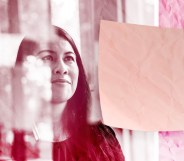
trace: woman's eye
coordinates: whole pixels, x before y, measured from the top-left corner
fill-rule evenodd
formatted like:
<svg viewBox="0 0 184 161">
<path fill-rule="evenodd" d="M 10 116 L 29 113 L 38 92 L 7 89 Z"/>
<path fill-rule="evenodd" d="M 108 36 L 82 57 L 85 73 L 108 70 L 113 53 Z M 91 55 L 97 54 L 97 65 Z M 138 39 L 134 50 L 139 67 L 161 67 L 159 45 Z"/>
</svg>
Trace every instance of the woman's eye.
<svg viewBox="0 0 184 161">
<path fill-rule="evenodd" d="M 67 56 L 63 59 L 66 61 L 70 61 L 68 62 L 72 61 L 75 61 L 74 57 L 72 56 Z"/>
<path fill-rule="evenodd" d="M 46 62 L 50 61 L 50 62 L 54 60 L 53 56 L 49 55 L 43 57 L 41 58 L 44 62 L 48 61 Z"/>
</svg>

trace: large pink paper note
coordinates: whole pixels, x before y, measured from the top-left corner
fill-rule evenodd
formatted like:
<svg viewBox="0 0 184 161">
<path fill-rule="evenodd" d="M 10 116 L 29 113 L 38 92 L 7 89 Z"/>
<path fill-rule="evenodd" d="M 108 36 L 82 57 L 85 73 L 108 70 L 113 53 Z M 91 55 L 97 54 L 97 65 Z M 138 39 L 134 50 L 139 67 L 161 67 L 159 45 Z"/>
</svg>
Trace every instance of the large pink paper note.
<svg viewBox="0 0 184 161">
<path fill-rule="evenodd" d="M 156 131 L 171 130 L 184 130 L 184 44 L 184 34 L 182 30 L 172 29 L 163 29 L 155 27 L 151 27 L 119 23 L 107 21 L 101 21 L 100 33 L 99 64 L 99 83 L 100 97 L 103 117 L 105 123 L 112 126 L 136 130 Z"/>
</svg>

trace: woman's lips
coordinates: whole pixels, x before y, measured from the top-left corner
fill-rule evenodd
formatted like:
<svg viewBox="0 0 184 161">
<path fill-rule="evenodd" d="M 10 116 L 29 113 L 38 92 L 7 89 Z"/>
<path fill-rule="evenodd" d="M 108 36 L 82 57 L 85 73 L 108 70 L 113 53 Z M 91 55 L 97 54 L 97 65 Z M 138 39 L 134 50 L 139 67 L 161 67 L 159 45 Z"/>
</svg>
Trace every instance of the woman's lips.
<svg viewBox="0 0 184 161">
<path fill-rule="evenodd" d="M 71 82 L 66 79 L 60 79 L 62 78 L 59 79 L 55 79 L 50 82 L 53 84 L 71 84 Z"/>
</svg>

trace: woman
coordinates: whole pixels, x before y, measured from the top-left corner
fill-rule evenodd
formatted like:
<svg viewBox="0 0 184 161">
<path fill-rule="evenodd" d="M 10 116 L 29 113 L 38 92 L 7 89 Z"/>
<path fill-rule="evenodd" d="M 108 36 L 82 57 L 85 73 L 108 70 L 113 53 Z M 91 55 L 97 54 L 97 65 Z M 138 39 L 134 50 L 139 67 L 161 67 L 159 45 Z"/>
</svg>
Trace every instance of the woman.
<svg viewBox="0 0 184 161">
<path fill-rule="evenodd" d="M 110 127 L 106 126 L 100 122 L 92 124 L 88 123 L 88 112 L 90 105 L 91 97 L 89 87 L 87 82 L 85 73 L 80 56 L 77 48 L 74 42 L 68 33 L 62 29 L 54 26 L 53 29 L 54 33 L 50 41 L 45 43 L 33 41 L 25 38 L 21 43 L 17 56 L 16 65 L 21 65 L 27 55 L 33 55 L 40 59 L 50 67 L 51 71 L 51 81 L 52 97 L 51 101 L 53 106 L 53 112 L 54 118 L 53 123 L 55 128 L 54 129 L 53 156 L 53 160 L 58 161 L 62 160 L 65 161 L 74 161 L 78 160 L 82 161 L 124 161 L 124 157 L 119 144 L 112 129 Z"/>
</svg>

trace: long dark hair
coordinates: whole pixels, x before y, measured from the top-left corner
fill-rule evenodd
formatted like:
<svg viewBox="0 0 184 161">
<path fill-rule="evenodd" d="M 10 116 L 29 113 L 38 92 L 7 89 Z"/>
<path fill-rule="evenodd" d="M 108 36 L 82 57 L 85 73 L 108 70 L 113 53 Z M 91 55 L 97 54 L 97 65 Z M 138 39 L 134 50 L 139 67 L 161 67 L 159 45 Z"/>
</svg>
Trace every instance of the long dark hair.
<svg viewBox="0 0 184 161">
<path fill-rule="evenodd" d="M 54 27 L 57 35 L 65 39 L 69 42 L 73 49 L 76 55 L 76 61 L 78 66 L 79 72 L 79 74 L 77 88 L 74 94 L 71 99 L 69 99 L 67 103 L 67 107 L 65 109 L 62 117 L 62 121 L 65 129 L 63 130 L 67 130 L 68 133 L 72 135 L 75 134 L 75 135 L 80 132 L 79 136 L 81 134 L 81 130 L 88 124 L 87 118 L 88 116 L 88 112 L 91 100 L 91 96 L 89 87 L 86 76 L 85 72 L 80 55 L 78 50 L 73 40 L 69 34 L 64 30 L 60 28 L 56 27 Z"/>
<path fill-rule="evenodd" d="M 80 130 L 81 129 L 88 124 L 87 118 L 88 114 L 88 111 L 90 104 L 91 97 L 90 92 L 89 85 L 88 85 L 86 76 L 82 62 L 79 52 L 72 38 L 65 30 L 55 26 L 52 26 L 55 35 L 60 38 L 63 38 L 68 41 L 73 49 L 76 56 L 76 60 L 79 71 L 79 74 L 77 87 L 75 92 L 73 96 L 68 100 L 67 105 L 62 115 L 61 120 L 63 126 L 63 130 L 69 134 L 70 135 L 76 135 Z M 25 57 L 33 54 L 33 50 L 36 48 L 37 44 L 38 43 L 34 41 L 27 38 L 24 38 L 21 43 L 19 47 L 17 56 L 16 61 L 16 65 L 21 65 L 23 62 Z"/>
</svg>

